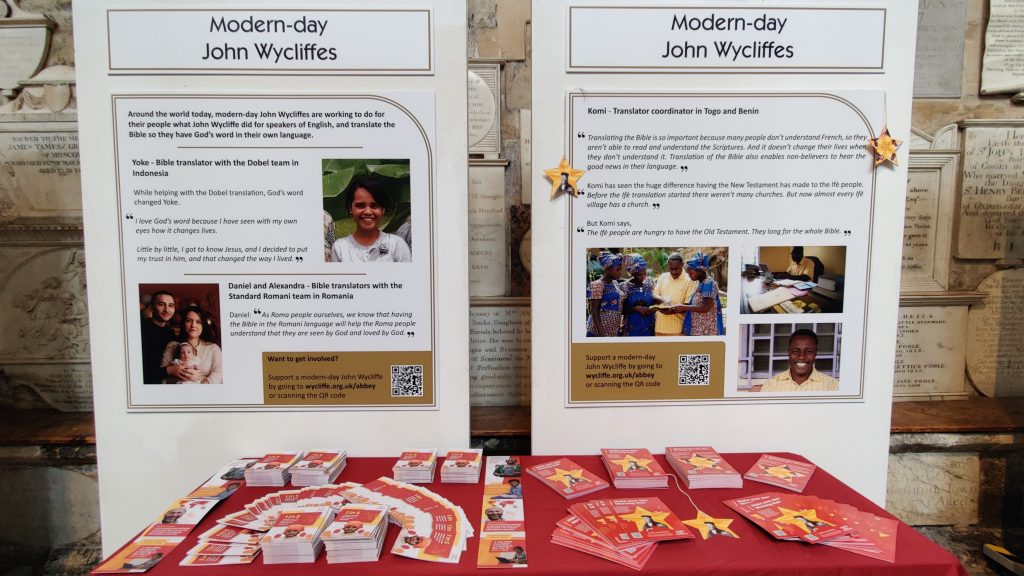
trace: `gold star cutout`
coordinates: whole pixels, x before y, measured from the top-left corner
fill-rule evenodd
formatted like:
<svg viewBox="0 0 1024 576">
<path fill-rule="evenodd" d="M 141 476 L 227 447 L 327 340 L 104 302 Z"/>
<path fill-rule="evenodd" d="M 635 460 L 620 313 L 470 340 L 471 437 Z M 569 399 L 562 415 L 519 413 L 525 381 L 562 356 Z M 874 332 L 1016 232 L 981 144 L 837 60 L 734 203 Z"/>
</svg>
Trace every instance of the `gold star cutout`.
<svg viewBox="0 0 1024 576">
<path fill-rule="evenodd" d="M 649 459 L 639 459 L 631 455 L 626 455 L 622 460 L 612 460 L 613 463 L 622 467 L 622 471 L 628 471 L 630 468 L 630 463 L 635 462 L 637 466 L 646 470 L 647 470 L 646 466 L 653 460 Z"/>
<path fill-rule="evenodd" d="M 706 514 L 698 509 L 696 518 L 692 520 L 684 520 L 683 524 L 697 529 L 705 541 L 714 536 L 730 536 L 734 538 L 740 538 L 729 527 L 733 520 L 731 519 L 716 519 Z"/>
<path fill-rule="evenodd" d="M 720 469 L 719 462 L 718 460 L 701 456 L 695 452 L 693 455 L 686 460 L 690 465 L 699 470 L 708 469 Z"/>
<path fill-rule="evenodd" d="M 552 199 L 556 197 L 559 193 L 567 193 L 573 196 L 578 196 L 577 181 L 584 175 L 585 171 L 572 168 L 564 155 L 558 167 L 544 170 L 545 176 L 552 181 Z"/>
<path fill-rule="evenodd" d="M 670 512 L 663 512 L 655 513 L 638 506 L 632 514 L 622 515 L 620 519 L 633 522 L 636 524 L 637 530 L 642 531 L 646 523 L 644 516 L 650 517 L 653 522 L 665 525 L 664 521 L 670 514 Z"/>
<path fill-rule="evenodd" d="M 786 464 L 779 466 L 761 466 L 764 473 L 781 479 L 787 482 L 792 482 L 794 478 L 798 478 L 804 475 L 790 470 Z"/>
<path fill-rule="evenodd" d="M 794 510 L 778 507 L 783 514 L 773 520 L 775 522 L 789 524 L 799 527 L 807 533 L 812 533 L 816 527 L 823 526 L 833 526 L 833 524 L 819 519 L 814 509 Z"/>
<path fill-rule="evenodd" d="M 555 474 L 546 478 L 549 480 L 563 483 L 567 487 L 571 487 L 571 483 L 568 477 L 572 477 L 577 481 L 583 481 L 581 469 L 569 470 L 565 470 L 558 468 L 556 468 Z"/>
<path fill-rule="evenodd" d="M 868 148 L 874 152 L 874 164 L 876 167 L 884 162 L 890 162 L 894 165 L 898 165 L 897 156 L 896 151 L 903 141 L 893 138 L 890 134 L 887 127 L 884 127 L 880 135 L 876 138 L 869 139 Z"/>
</svg>

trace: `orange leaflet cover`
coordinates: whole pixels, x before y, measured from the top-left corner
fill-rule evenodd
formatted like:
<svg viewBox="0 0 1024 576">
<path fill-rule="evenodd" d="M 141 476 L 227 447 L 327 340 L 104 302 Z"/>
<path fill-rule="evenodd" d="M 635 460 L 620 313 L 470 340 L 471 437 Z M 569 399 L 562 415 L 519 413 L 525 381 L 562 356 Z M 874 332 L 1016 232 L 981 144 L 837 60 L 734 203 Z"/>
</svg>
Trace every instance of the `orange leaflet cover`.
<svg viewBox="0 0 1024 576">
<path fill-rule="evenodd" d="M 485 533 L 490 532 L 521 532 L 525 530 L 525 521 L 522 499 L 491 499 L 485 499 L 481 514 L 481 532 Z"/>
<path fill-rule="evenodd" d="M 797 492 L 802 492 L 816 469 L 816 465 L 767 454 L 762 454 L 758 461 L 744 474 L 744 478 L 784 488 Z"/>
<path fill-rule="evenodd" d="M 428 468 L 433 465 L 436 458 L 436 450 L 407 450 L 402 453 L 396 463 L 394 464 L 393 469 L 402 468 Z"/>
<path fill-rule="evenodd" d="M 666 447 L 666 458 L 677 466 L 680 473 L 688 476 L 711 475 L 734 474 L 739 475 L 737 471 L 723 459 L 719 453 L 711 447 L 701 446 L 697 447 Z"/>
<path fill-rule="evenodd" d="M 613 545 L 620 548 L 632 546 L 643 543 L 694 538 L 686 526 L 669 508 L 663 501 L 655 497 L 641 497 L 618 499 L 602 499 L 571 505 L 569 510 L 585 524 Z"/>
<path fill-rule="evenodd" d="M 521 532 L 513 533 L 483 533 L 480 538 L 477 563 L 477 568 L 503 568 L 507 567 L 522 568 L 527 567 L 527 557 L 525 533 Z"/>
<path fill-rule="evenodd" d="M 642 449 L 601 449 L 603 462 L 613 477 L 628 478 L 658 478 L 667 476 L 664 470 L 651 454 L 649 450 L 641 448 Z"/>
<path fill-rule="evenodd" d="M 158 539 L 154 538 L 141 538 L 128 545 L 95 569 L 93 573 L 139 573 L 144 572 L 153 567 L 177 546 L 183 539 L 179 538 Z"/>
<path fill-rule="evenodd" d="M 567 499 L 570 499 L 608 487 L 608 483 L 568 458 L 562 458 L 532 466 L 526 470 Z"/>
<path fill-rule="evenodd" d="M 295 509 L 283 511 L 261 541 L 262 545 L 279 541 L 313 541 L 333 518 L 334 514 L 332 510 L 326 509 Z"/>
<path fill-rule="evenodd" d="M 261 458 L 253 465 L 249 469 L 255 471 L 273 469 L 285 469 L 290 468 L 293 464 L 299 460 L 301 453 L 295 452 L 281 452 L 279 453 L 268 453 Z"/>
</svg>

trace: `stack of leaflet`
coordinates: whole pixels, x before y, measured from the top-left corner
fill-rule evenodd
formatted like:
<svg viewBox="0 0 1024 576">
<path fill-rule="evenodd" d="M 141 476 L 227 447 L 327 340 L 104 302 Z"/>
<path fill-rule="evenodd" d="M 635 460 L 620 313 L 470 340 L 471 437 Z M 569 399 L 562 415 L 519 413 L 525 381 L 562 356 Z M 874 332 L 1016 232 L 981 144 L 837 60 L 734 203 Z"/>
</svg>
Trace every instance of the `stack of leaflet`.
<svg viewBox="0 0 1024 576">
<path fill-rule="evenodd" d="M 648 449 L 601 449 L 602 460 L 616 488 L 623 489 L 668 488 L 668 476 Z"/>
<path fill-rule="evenodd" d="M 315 486 L 333 483 L 345 467 L 347 463 L 347 452 L 342 449 L 315 449 L 310 451 L 290 469 L 291 475 L 291 482 L 293 486 L 302 487 Z"/>
<path fill-rule="evenodd" d="M 571 515 L 559 521 L 552 537 L 553 543 L 597 556 L 634 569 L 640 570 L 653 553 L 655 544 L 659 541 L 689 539 L 694 537 L 683 522 L 659 499 L 653 497 L 619 499 L 602 499 L 574 504 L 569 508 Z"/>
<path fill-rule="evenodd" d="M 809 463 L 763 453 L 756 463 L 744 474 L 744 478 L 798 492 L 802 492 L 816 469 L 816 465 Z"/>
<path fill-rule="evenodd" d="M 341 508 L 336 515 L 334 521 L 324 533 L 323 538 L 327 551 L 327 560 L 328 564 L 355 562 L 378 561 L 388 524 L 387 509 L 382 506 L 375 506 L 350 504 Z"/>
<path fill-rule="evenodd" d="M 466 540 L 474 534 L 473 528 L 461 507 L 422 487 L 403 483 L 384 476 L 363 485 L 345 491 L 345 496 L 353 503 L 386 506 L 391 523 L 399 524 L 402 528 L 391 550 L 392 554 L 425 561 L 458 564 L 462 551 L 466 550 Z"/>
<path fill-rule="evenodd" d="M 479 483 L 482 467 L 482 449 L 464 449 L 462 450 L 450 450 L 447 455 L 441 467 L 441 483 Z"/>
<path fill-rule="evenodd" d="M 264 553 L 264 564 L 299 563 L 313 563 L 325 546 L 321 538 L 324 531 L 334 518 L 335 510 L 329 507 L 321 508 L 301 508 L 282 511 L 274 524 L 261 540 L 261 546 Z"/>
<path fill-rule="evenodd" d="M 544 484 L 553 489 L 567 499 L 572 499 L 586 495 L 608 487 L 608 483 L 568 458 L 562 458 L 532 466 L 526 470 L 531 475 L 541 480 Z"/>
<path fill-rule="evenodd" d="M 403 451 L 399 459 L 393 466 L 393 476 L 395 480 L 416 484 L 428 484 L 433 482 L 436 465 L 437 449 L 416 449 Z"/>
<path fill-rule="evenodd" d="M 895 561 L 896 542 L 899 522 L 893 519 L 880 517 L 860 511 L 852 506 L 812 496 L 787 493 L 766 493 L 723 502 L 779 540 L 801 541 L 814 544 L 823 544 L 858 554 L 891 562 Z"/>
<path fill-rule="evenodd" d="M 669 463 L 687 487 L 692 489 L 709 488 L 741 488 L 743 484 L 743 478 L 717 451 L 710 447 L 702 446 L 698 447 L 666 447 L 666 457 Z"/>
<path fill-rule="evenodd" d="M 198 543 L 190 550 L 180 564 L 187 566 L 213 566 L 251 563 L 259 553 L 262 534 L 253 530 L 228 526 L 218 525 L 198 536 Z"/>
<path fill-rule="evenodd" d="M 245 505 L 243 510 L 229 514 L 217 521 L 220 525 L 261 532 L 265 532 L 273 526 L 283 511 L 300 508 L 315 508 L 330 507 L 336 510 L 350 502 L 344 495 L 347 490 L 358 485 L 354 483 L 344 483 L 339 485 L 325 485 L 313 487 L 307 487 L 297 490 L 285 490 L 265 495 Z"/>
<path fill-rule="evenodd" d="M 291 478 L 290 468 L 299 460 L 301 452 L 279 451 L 266 454 L 250 467 L 245 469 L 244 476 L 247 486 L 269 486 L 278 487 L 285 486 Z"/>
</svg>

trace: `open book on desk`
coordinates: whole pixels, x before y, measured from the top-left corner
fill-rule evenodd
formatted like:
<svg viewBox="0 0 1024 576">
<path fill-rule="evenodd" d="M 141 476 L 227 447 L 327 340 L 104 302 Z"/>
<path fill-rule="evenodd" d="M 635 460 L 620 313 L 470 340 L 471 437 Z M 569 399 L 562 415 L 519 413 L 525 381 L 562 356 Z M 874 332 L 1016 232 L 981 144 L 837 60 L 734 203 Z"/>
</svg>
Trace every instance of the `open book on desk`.
<svg viewBox="0 0 1024 576">
<path fill-rule="evenodd" d="M 790 291 L 783 287 L 779 287 L 770 291 L 748 298 L 748 304 L 752 312 L 756 313 L 767 309 L 775 305 L 791 300 L 795 297 Z"/>
</svg>

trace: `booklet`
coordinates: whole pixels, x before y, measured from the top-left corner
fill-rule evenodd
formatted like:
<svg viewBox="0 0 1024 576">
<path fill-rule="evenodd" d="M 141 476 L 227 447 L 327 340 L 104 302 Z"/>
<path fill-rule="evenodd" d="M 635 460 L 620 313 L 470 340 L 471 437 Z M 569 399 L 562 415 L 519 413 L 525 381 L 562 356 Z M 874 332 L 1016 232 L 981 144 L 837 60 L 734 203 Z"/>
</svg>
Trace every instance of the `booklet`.
<svg viewBox="0 0 1024 576">
<path fill-rule="evenodd" d="M 258 461 L 254 459 L 237 459 L 223 467 L 201 486 L 188 494 L 186 498 L 214 499 L 221 500 L 227 498 L 243 485 L 245 471 Z"/>
<path fill-rule="evenodd" d="M 802 492 L 816 469 L 816 465 L 808 463 L 767 454 L 762 454 L 758 461 L 742 476 L 747 479 L 783 488 L 797 492 Z"/>
<path fill-rule="evenodd" d="M 652 542 L 694 538 L 693 534 L 662 500 L 655 497 L 640 497 L 636 498 L 610 499 L 593 500 L 571 505 L 569 511 L 613 546 L 626 547 Z"/>
<path fill-rule="evenodd" d="M 635 449 L 601 449 L 603 463 L 616 488 L 623 489 L 668 488 L 668 476 L 649 450 L 642 448 Z"/>
<path fill-rule="evenodd" d="M 708 446 L 699 446 L 695 447 L 666 447 L 666 457 L 670 465 L 680 477 L 686 486 L 691 489 L 708 488 L 742 488 L 742 477 L 716 450 Z"/>
<path fill-rule="evenodd" d="M 532 466 L 526 471 L 531 475 L 537 478 L 567 499 L 573 499 L 609 487 L 607 482 L 568 458 L 561 458 Z"/>
</svg>

